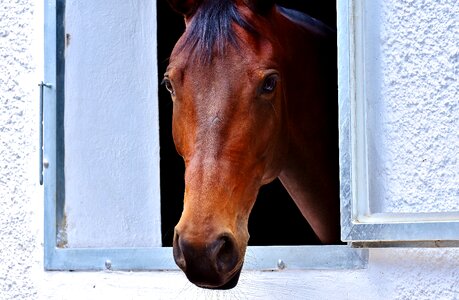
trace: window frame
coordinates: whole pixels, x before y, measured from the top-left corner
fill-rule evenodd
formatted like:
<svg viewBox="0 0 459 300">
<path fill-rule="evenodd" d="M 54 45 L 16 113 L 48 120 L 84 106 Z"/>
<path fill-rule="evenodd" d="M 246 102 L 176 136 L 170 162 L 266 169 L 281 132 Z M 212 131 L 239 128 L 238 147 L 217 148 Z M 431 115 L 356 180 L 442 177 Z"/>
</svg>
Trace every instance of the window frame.
<svg viewBox="0 0 459 300">
<path fill-rule="evenodd" d="M 341 239 L 352 243 L 353 247 L 459 247 L 459 212 L 433 213 L 371 213 L 368 176 L 367 135 L 367 105 L 365 64 L 366 26 L 365 20 L 367 16 L 365 4 L 367 0 L 338 0 L 338 33 L 339 103 L 340 156 L 341 206 Z"/>
<path fill-rule="evenodd" d="M 44 270 L 179 270 L 173 260 L 172 247 L 118 248 L 66 248 L 60 243 L 65 221 L 64 207 L 65 197 L 63 118 L 65 93 L 64 79 L 65 69 L 65 30 L 64 26 L 65 0 L 47 0 L 45 4 L 44 44 L 45 50 L 45 61 L 44 83 L 41 87 L 42 91 L 43 145 L 40 145 L 40 156 L 43 168 L 42 172 L 44 187 Z M 366 267 L 368 260 L 368 249 L 355 249 L 347 245 L 333 245 L 331 246 L 248 246 L 244 269 L 257 270 L 296 269 L 357 269 Z"/>
</svg>

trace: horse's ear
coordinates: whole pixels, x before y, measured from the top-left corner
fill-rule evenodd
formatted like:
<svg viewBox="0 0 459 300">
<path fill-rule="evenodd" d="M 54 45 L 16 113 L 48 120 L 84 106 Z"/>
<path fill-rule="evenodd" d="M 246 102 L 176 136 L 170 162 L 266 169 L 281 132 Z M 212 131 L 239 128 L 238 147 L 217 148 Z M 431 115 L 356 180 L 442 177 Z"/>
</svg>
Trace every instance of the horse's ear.
<svg viewBox="0 0 459 300">
<path fill-rule="evenodd" d="M 270 11 L 275 4 L 276 1 L 274 0 L 244 0 L 245 4 L 251 9 L 255 12 L 262 15 L 265 14 Z"/>
<path fill-rule="evenodd" d="M 202 1 L 203 0 L 167 0 L 169 4 L 174 10 L 183 15 L 186 17 L 190 17 L 196 10 Z"/>
</svg>

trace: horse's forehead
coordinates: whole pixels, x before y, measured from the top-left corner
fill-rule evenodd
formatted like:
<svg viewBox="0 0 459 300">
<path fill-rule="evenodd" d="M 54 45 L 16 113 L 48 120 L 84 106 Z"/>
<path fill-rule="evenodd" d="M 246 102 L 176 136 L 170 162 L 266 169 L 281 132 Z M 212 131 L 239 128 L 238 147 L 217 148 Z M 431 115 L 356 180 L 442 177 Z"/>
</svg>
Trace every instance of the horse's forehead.
<svg viewBox="0 0 459 300">
<path fill-rule="evenodd" d="M 221 81 L 231 82 L 232 81 L 239 82 L 250 77 L 257 77 L 260 70 L 267 69 L 275 69 L 279 68 L 280 61 L 279 60 L 280 56 L 276 54 L 273 45 L 267 41 L 263 41 L 255 45 L 252 41 L 244 41 L 240 47 L 229 46 L 226 52 L 220 55 L 216 55 L 209 61 L 205 61 L 194 59 L 192 53 L 188 53 L 184 51 L 179 52 L 171 57 L 169 71 L 173 71 L 178 76 L 182 79 L 187 79 L 193 82 L 205 81 L 208 84 L 212 82 Z"/>
<path fill-rule="evenodd" d="M 238 69 L 249 69 L 250 67 L 259 63 L 267 56 L 269 51 L 261 51 L 259 44 L 255 45 L 255 41 L 249 40 L 241 39 L 241 45 L 236 46 L 228 45 L 224 53 L 214 53 L 209 57 L 203 57 L 203 55 L 197 51 L 191 50 L 192 51 L 179 50 L 174 52 L 170 59 L 170 67 L 181 70 L 183 72 L 218 72 L 222 70 L 226 70 L 230 71 Z"/>
<path fill-rule="evenodd" d="M 257 61 L 255 58 L 251 59 L 249 55 L 235 54 L 228 51 L 227 55 L 223 56 L 216 56 L 209 62 L 205 62 L 197 60 L 191 59 L 190 54 L 183 52 L 171 58 L 170 64 L 167 73 L 173 78 L 178 80 L 185 85 L 191 85 L 200 84 L 211 85 L 218 82 L 237 82 L 246 78 L 252 71 Z"/>
</svg>

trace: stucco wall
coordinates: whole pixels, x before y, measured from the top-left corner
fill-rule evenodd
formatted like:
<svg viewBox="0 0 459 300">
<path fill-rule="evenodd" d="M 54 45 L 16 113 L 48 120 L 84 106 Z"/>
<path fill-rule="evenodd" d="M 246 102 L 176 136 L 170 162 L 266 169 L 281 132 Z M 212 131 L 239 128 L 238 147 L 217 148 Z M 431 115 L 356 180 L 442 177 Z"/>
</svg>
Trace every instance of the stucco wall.
<svg viewBox="0 0 459 300">
<path fill-rule="evenodd" d="M 33 298 L 37 296 L 36 277 L 33 276 L 33 268 L 38 265 L 40 254 L 39 242 L 41 238 L 38 233 L 39 229 L 37 205 L 42 199 L 36 185 L 38 179 L 37 130 L 38 122 L 37 103 L 37 65 L 41 54 L 37 47 L 37 42 L 34 30 L 39 27 L 35 15 L 35 2 L 23 0 L 13 1 L 1 1 L 0 8 L 0 299 L 12 299 Z"/>
<path fill-rule="evenodd" d="M 367 103 L 370 112 L 368 116 L 371 131 L 370 140 L 370 165 L 371 175 L 374 179 L 372 196 L 377 202 L 375 210 L 383 212 L 432 212 L 459 211 L 459 27 L 459 3 L 454 0 L 428 1 L 383 0 L 369 1 L 367 6 L 372 13 L 366 21 L 371 45 L 367 46 L 367 63 L 369 70 L 366 75 L 370 82 Z"/>
<path fill-rule="evenodd" d="M 188 283 L 182 274 L 177 272 L 154 272 L 134 273 L 102 272 L 98 273 L 82 272 L 44 272 L 42 266 L 42 236 L 43 190 L 38 186 L 37 153 L 37 83 L 41 76 L 41 54 L 42 3 L 22 0 L 5 0 L 0 5 L 0 241 L 0 299 L 185 299 L 215 298 L 220 299 L 246 298 L 281 299 L 459 299 L 459 249 L 388 249 L 370 250 L 369 269 L 348 271 L 317 271 L 245 272 L 238 287 L 230 292 L 215 292 L 199 290 Z M 407 123 L 417 110 L 404 103 L 395 110 L 385 109 L 388 119 L 394 113 L 405 113 L 408 117 L 396 119 L 410 129 L 402 132 L 386 132 L 380 138 L 392 151 L 382 152 L 389 167 L 379 177 L 395 184 L 390 186 L 392 193 L 401 192 L 411 181 L 399 181 L 401 177 L 417 179 L 412 172 L 418 167 L 432 175 L 435 182 L 442 182 L 437 173 L 442 171 L 436 161 L 448 153 L 451 159 L 445 162 L 447 166 L 445 181 L 455 185 L 451 178 L 458 178 L 457 159 L 457 126 L 458 80 L 457 53 L 453 45 L 443 57 L 452 59 L 437 60 L 438 66 L 416 64 L 416 68 L 428 75 L 431 68 L 435 69 L 434 77 L 424 88 L 424 93 L 413 89 L 412 93 L 429 94 L 433 97 L 415 97 L 411 99 L 438 99 L 427 105 L 442 113 L 430 118 L 430 122 L 422 123 L 429 115 L 412 124 Z M 454 0 L 437 2 L 438 6 L 428 5 L 429 1 L 405 1 L 399 0 L 392 10 L 420 19 L 412 25 L 423 26 L 419 13 L 437 16 L 439 25 L 449 22 L 457 23 L 457 5 Z M 432 190 L 428 189 L 432 199 L 443 200 L 443 187 Z M 430 123 L 447 125 L 444 132 L 448 139 L 434 139 L 443 135 Z M 457 186 L 452 185 L 448 193 L 453 204 L 457 204 Z M 459 39 L 456 26 L 452 26 L 453 37 L 448 33 L 447 43 L 454 43 Z M 407 83 L 401 86 L 387 89 L 396 97 L 400 97 L 398 90 L 412 87 Z M 416 202 L 423 197 L 420 192 L 411 191 L 409 198 Z M 435 78 L 446 78 L 444 74 L 449 74 L 443 89 Z M 412 145 L 410 156 L 402 155 L 408 144 Z M 413 41 L 408 40 L 399 46 L 413 48 Z M 387 139 L 387 135 L 401 134 L 402 138 Z M 437 148 L 428 148 L 432 145 L 441 145 L 446 152 Z M 395 20 L 386 26 L 401 26 Z M 424 112 L 424 102 L 418 105 L 419 111 Z M 432 35 L 435 44 L 443 44 Z M 419 162 L 412 165 L 409 156 Z M 441 108 L 434 108 L 441 99 Z M 442 209 L 442 205 L 437 203 L 434 208 Z M 442 15 L 436 10 L 443 6 Z M 424 159 L 433 163 L 421 164 Z"/>
</svg>

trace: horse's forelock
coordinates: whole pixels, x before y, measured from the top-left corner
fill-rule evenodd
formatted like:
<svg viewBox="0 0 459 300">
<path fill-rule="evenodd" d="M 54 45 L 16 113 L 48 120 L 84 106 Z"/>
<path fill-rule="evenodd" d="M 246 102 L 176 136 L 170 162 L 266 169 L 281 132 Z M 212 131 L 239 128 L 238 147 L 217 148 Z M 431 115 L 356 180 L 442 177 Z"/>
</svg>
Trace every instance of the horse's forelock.
<svg viewBox="0 0 459 300">
<path fill-rule="evenodd" d="M 179 50 L 189 53 L 193 58 L 205 63 L 210 62 L 215 55 L 225 55 L 227 49 L 229 45 L 238 47 L 239 40 L 234 30 L 234 24 L 237 24 L 245 30 L 253 34 L 257 33 L 255 27 L 251 24 L 241 15 L 236 6 L 234 0 L 203 0 L 197 11 L 192 18 L 191 22 L 185 34 L 185 38 Z"/>
</svg>

